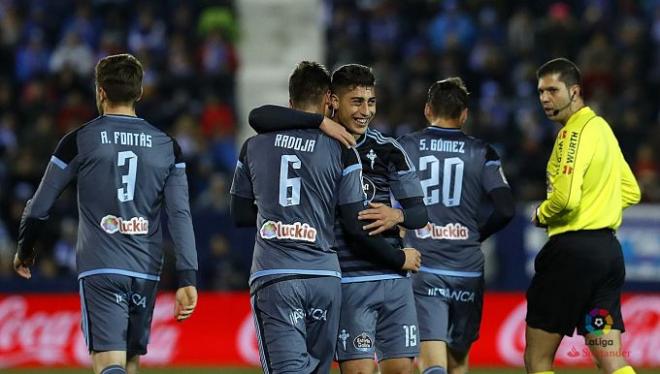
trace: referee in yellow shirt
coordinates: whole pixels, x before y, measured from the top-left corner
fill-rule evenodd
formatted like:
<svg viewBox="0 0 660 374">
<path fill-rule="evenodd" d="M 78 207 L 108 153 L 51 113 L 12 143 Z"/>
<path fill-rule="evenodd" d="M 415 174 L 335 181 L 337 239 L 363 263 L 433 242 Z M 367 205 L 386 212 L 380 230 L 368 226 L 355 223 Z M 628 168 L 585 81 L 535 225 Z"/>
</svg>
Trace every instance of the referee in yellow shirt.
<svg viewBox="0 0 660 374">
<path fill-rule="evenodd" d="M 621 333 L 625 330 L 620 308 L 620 298 L 625 276 L 623 255 L 614 231 L 621 225 L 623 209 L 639 202 L 640 192 L 637 182 L 622 154 L 616 138 L 607 122 L 583 103 L 580 71 L 574 63 L 564 58 L 547 61 L 537 72 L 539 96 L 545 115 L 562 126 L 557 136 L 547 167 L 547 198 L 536 210 L 532 220 L 535 225 L 547 228 L 549 239 L 535 259 L 535 274 L 527 293 L 526 339 L 525 364 L 528 373 L 552 373 L 553 360 L 563 336 L 571 336 L 576 328 L 585 340 L 603 373 L 631 374 L 635 371 L 627 363 L 621 350 Z"/>
</svg>

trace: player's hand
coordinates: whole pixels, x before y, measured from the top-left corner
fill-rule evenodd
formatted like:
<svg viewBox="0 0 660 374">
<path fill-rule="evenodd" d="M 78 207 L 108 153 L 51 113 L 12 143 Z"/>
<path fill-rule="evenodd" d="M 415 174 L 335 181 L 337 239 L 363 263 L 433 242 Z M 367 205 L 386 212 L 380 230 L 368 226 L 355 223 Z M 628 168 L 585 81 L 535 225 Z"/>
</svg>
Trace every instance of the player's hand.
<svg viewBox="0 0 660 374">
<path fill-rule="evenodd" d="M 538 214 L 539 207 L 538 209 L 538 207 L 532 212 L 531 223 L 535 226 L 541 228 L 547 228 L 547 225 L 543 224 L 539 221 Z"/>
<path fill-rule="evenodd" d="M 337 140 L 341 143 L 348 148 L 352 147 L 356 145 L 355 139 L 342 125 L 325 116 L 319 128 L 319 129 L 327 135 Z"/>
<path fill-rule="evenodd" d="M 198 297 L 196 287 L 192 286 L 185 286 L 177 289 L 176 294 L 176 299 L 174 316 L 178 322 L 182 321 L 189 318 L 192 314 L 196 306 Z"/>
<path fill-rule="evenodd" d="M 18 253 L 16 253 L 13 260 L 13 266 L 15 271 L 22 277 L 26 279 L 31 279 L 31 272 L 30 268 L 34 263 L 34 257 L 31 257 L 22 261 L 18 258 Z"/>
<path fill-rule="evenodd" d="M 363 226 L 363 230 L 373 230 L 369 232 L 370 236 L 376 235 L 388 230 L 397 225 L 403 222 L 404 218 L 403 213 L 400 209 L 395 209 L 381 203 L 369 203 L 369 208 L 359 212 L 358 217 L 359 220 L 373 220 L 373 222 L 367 225 Z"/>
<path fill-rule="evenodd" d="M 417 250 L 413 248 L 404 248 L 403 250 L 405 254 L 405 262 L 401 270 L 407 271 L 411 271 L 416 272 L 420 270 L 421 264 L 421 253 Z"/>
</svg>

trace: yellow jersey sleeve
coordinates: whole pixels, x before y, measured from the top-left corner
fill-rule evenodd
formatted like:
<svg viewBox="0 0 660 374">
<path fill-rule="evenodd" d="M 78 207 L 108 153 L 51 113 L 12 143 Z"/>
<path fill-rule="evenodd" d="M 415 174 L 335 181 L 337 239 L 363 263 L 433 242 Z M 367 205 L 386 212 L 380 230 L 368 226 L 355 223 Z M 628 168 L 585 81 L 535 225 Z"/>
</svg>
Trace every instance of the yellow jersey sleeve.
<svg viewBox="0 0 660 374">
<path fill-rule="evenodd" d="M 638 184 L 635 177 L 630 168 L 628 164 L 622 154 L 621 155 L 620 159 L 622 174 L 621 172 L 622 196 L 622 208 L 624 209 L 632 205 L 639 203 L 641 196 L 641 192 Z"/>
<path fill-rule="evenodd" d="M 544 225 L 565 215 L 571 211 L 579 207 L 582 196 L 582 187 L 585 174 L 590 164 L 595 148 L 595 143 L 599 137 L 594 127 L 587 123 L 579 129 L 561 129 L 551 155 L 554 160 L 552 170 L 549 170 L 548 182 L 551 187 L 551 191 L 548 197 L 540 206 L 538 210 L 538 220 Z"/>
</svg>

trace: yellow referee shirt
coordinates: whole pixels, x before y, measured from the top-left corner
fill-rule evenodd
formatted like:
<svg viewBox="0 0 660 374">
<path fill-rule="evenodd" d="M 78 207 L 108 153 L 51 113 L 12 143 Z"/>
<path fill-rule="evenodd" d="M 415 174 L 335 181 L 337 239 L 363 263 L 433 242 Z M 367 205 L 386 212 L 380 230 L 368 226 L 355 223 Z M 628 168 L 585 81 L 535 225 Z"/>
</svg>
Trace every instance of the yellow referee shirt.
<svg viewBox="0 0 660 374">
<path fill-rule="evenodd" d="M 638 203 L 640 199 L 640 189 L 630 168 L 623 156 L 616 138 L 607 122 L 588 107 L 584 107 L 571 116 L 566 124 L 558 133 L 547 167 L 547 199 L 537 208 L 537 215 L 540 223 L 548 226 L 549 236 L 569 231 L 584 230 L 593 230 L 607 228 L 615 229 L 620 226 L 622 219 L 622 210 L 631 205 Z"/>
</svg>

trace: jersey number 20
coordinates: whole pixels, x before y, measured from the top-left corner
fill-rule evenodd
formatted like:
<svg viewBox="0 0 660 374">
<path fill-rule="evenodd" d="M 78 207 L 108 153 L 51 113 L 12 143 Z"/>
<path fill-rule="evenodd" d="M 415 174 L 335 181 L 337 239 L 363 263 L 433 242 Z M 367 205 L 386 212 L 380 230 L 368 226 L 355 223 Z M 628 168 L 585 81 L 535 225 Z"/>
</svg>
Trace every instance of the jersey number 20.
<svg viewBox="0 0 660 374">
<path fill-rule="evenodd" d="M 294 206 L 300 204 L 300 200 L 301 178 L 299 177 L 289 178 L 289 164 L 294 169 L 301 169 L 301 160 L 295 155 L 282 155 L 280 164 L 279 185 L 279 204 L 283 207 Z"/>
<path fill-rule="evenodd" d="M 459 157 L 453 157 L 444 159 L 442 183 L 442 202 L 447 207 L 452 207 L 460 205 L 462 191 L 462 187 L 464 168 L 464 163 Z M 440 190 L 434 187 L 440 186 L 440 162 L 437 157 L 431 155 L 420 157 L 419 164 L 419 171 L 430 170 L 430 177 L 426 179 L 421 180 L 420 183 L 424 192 L 424 201 L 426 205 L 432 205 L 437 204 L 440 200 Z"/>
<path fill-rule="evenodd" d="M 122 151 L 117 153 L 117 166 L 121 167 L 125 166 L 128 160 L 128 173 L 121 176 L 122 187 L 117 190 L 117 197 L 119 201 L 124 202 L 132 201 L 134 198 L 135 184 L 136 180 L 137 162 L 138 157 L 133 151 Z"/>
</svg>

